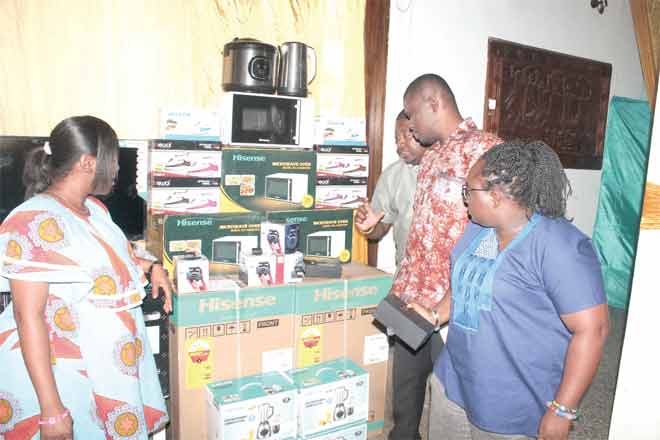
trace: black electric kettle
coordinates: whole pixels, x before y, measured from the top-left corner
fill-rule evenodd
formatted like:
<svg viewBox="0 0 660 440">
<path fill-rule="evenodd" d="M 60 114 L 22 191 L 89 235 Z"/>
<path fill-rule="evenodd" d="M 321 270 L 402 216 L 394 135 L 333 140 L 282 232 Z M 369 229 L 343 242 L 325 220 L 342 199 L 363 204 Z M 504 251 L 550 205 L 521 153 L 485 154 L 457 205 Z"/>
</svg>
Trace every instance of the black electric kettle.
<svg viewBox="0 0 660 440">
<path fill-rule="evenodd" d="M 308 93 L 307 87 L 314 79 L 316 75 L 316 54 L 313 48 L 301 42 L 286 42 L 279 46 L 280 54 L 280 64 L 277 87 L 277 93 L 281 95 L 302 97 L 306 97 Z"/>
</svg>

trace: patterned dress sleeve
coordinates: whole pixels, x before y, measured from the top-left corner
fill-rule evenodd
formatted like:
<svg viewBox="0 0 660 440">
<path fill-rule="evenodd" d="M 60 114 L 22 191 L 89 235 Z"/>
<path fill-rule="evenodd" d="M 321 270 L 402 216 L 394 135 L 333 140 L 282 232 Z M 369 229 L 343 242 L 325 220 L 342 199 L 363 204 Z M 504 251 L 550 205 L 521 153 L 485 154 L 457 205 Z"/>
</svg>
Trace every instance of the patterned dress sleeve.
<svg viewBox="0 0 660 440">
<path fill-rule="evenodd" d="M 57 214 L 42 210 L 19 210 L 12 213 L 0 226 L 0 291 L 9 291 L 9 279 L 17 279 L 29 281 L 55 283 L 83 283 L 92 281 L 89 275 L 76 261 L 72 244 L 75 239 L 71 234 L 63 218 Z"/>
</svg>

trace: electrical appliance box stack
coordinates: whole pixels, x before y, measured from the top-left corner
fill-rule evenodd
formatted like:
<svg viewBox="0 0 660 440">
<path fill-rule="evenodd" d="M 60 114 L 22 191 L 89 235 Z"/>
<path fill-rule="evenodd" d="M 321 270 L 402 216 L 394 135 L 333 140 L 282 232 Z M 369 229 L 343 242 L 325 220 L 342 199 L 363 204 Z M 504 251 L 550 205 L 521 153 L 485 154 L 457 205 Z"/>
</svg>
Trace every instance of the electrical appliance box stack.
<svg viewBox="0 0 660 440">
<path fill-rule="evenodd" d="M 281 65 L 277 65 L 276 47 L 251 39 L 234 39 L 223 50 L 223 99 L 218 111 L 166 109 L 161 112 L 161 139 L 150 142 L 148 247 L 176 277 L 179 289 L 174 296 L 169 335 L 172 437 L 190 439 L 265 438 L 307 440 L 364 439 L 383 430 L 388 346 L 386 336 L 373 324 L 372 312 L 391 286 L 391 276 L 352 261 L 353 255 L 353 209 L 365 198 L 369 164 L 363 120 L 355 118 L 323 119 L 324 140 L 315 139 L 314 102 L 307 97 L 306 74 L 288 78 L 277 76 L 310 63 L 310 47 L 293 41 L 280 46 Z M 305 278 L 304 256 L 342 264 L 341 279 Z M 319 203 L 319 191 L 336 203 Z M 323 395 L 323 405 L 313 404 Z"/>
<path fill-rule="evenodd" d="M 208 422 L 205 407 L 206 386 L 211 383 L 272 372 L 311 368 L 344 357 L 348 358 L 369 374 L 368 409 L 366 421 L 370 435 L 383 430 L 388 354 L 387 336 L 374 324 L 372 312 L 391 287 L 391 276 L 371 267 L 350 263 L 345 266 L 341 280 L 306 279 L 299 283 L 262 287 L 233 287 L 212 289 L 208 291 L 175 295 L 169 329 L 171 360 L 172 429 L 175 438 L 206 439 Z"/>
<path fill-rule="evenodd" d="M 364 118 L 327 118 L 317 117 L 315 121 L 315 150 L 317 154 L 317 199 L 316 206 L 324 208 L 358 208 L 367 196 L 367 186 L 369 167 L 369 153 L 367 145 Z"/>
</svg>

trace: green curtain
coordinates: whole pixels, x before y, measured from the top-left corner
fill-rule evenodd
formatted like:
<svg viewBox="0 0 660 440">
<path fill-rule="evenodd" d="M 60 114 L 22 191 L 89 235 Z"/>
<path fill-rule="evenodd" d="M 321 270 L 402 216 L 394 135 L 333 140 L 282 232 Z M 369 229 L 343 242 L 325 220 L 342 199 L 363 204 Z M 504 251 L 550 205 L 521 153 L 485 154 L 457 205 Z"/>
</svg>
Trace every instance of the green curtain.
<svg viewBox="0 0 660 440">
<path fill-rule="evenodd" d="M 643 192 L 648 160 L 651 123 L 651 116 L 648 102 L 620 97 L 613 97 L 610 103 L 604 149 L 602 172 L 598 205 L 592 239 L 598 256 L 600 260 L 606 293 L 609 305 L 618 308 L 626 308 L 628 303 L 639 230 Z"/>
</svg>

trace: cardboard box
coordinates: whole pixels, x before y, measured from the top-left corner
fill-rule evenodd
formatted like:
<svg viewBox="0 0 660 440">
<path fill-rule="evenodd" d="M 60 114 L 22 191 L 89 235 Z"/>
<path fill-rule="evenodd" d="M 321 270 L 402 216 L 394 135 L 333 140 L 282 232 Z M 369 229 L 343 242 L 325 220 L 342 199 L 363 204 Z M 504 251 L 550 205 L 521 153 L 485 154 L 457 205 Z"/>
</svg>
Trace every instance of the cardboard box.
<svg viewBox="0 0 660 440">
<path fill-rule="evenodd" d="M 372 312 L 381 298 L 385 296 L 391 284 L 391 276 L 373 268 L 359 264 L 346 264 L 343 269 L 345 281 L 316 279 L 304 280 L 301 284 L 276 286 L 265 288 L 247 288 L 174 295 L 169 331 L 171 413 L 173 438 L 189 440 L 207 439 L 207 421 L 205 409 L 205 385 L 211 382 L 273 371 L 286 371 L 298 366 L 305 367 L 346 356 L 368 372 L 370 376 L 368 427 L 370 436 L 381 432 L 384 424 L 384 413 L 388 349 L 386 336 L 373 324 Z M 302 346 L 307 340 L 308 330 L 317 334 L 316 344 L 307 349 Z"/>
<path fill-rule="evenodd" d="M 290 440 L 295 439 L 297 431 L 296 420 L 297 400 L 297 391 L 290 378 L 280 373 L 268 373 L 260 375 L 255 375 L 232 380 L 215 382 L 207 385 L 208 440 L 251 440 L 255 439 Z"/>
<path fill-rule="evenodd" d="M 286 210 L 305 208 L 314 207 L 316 180 L 316 154 L 312 151 L 301 151 L 237 148 L 224 148 L 222 163 L 222 191 L 221 212 L 267 211 Z"/>
<path fill-rule="evenodd" d="M 351 424 L 366 421 L 369 410 L 369 374 L 348 358 L 341 358 L 309 367 L 296 370 L 289 372 L 298 390 L 298 434 L 304 438 Z"/>
<path fill-rule="evenodd" d="M 174 278 L 177 292 L 181 293 L 200 292 L 208 290 L 209 278 L 209 260 L 203 255 L 176 255 L 174 258 L 175 274 Z"/>
<path fill-rule="evenodd" d="M 150 162 L 149 167 L 151 176 L 168 177 L 211 178 L 221 178 L 221 144 L 214 142 L 208 142 L 184 140 L 162 140 L 150 140 Z"/>
<path fill-rule="evenodd" d="M 317 144 L 350 145 L 366 145 L 366 122 L 364 118 L 356 117 L 335 117 L 319 116 L 315 118 L 315 141 Z"/>
<path fill-rule="evenodd" d="M 314 148 L 317 152 L 317 177 L 344 178 L 368 178 L 369 172 L 369 154 L 367 146 L 342 145 L 318 145 Z"/>
<path fill-rule="evenodd" d="M 290 223 L 300 223 L 299 236 L 299 249 L 305 255 L 329 256 L 339 258 L 342 263 L 350 262 L 352 256 L 353 224 L 353 211 L 349 209 L 330 209 L 326 210 L 311 210 L 271 212 L 267 213 L 267 218 L 269 222 Z"/>
<path fill-rule="evenodd" d="M 273 285 L 293 283 L 301 282 L 304 277 L 304 269 L 303 254 L 299 251 L 289 254 L 279 254 L 269 253 L 256 255 L 252 254 L 242 254 L 239 272 L 239 280 L 249 287 L 265 287 Z"/>
<path fill-rule="evenodd" d="M 348 357 L 370 373 L 369 413 L 368 422 L 369 436 L 376 435 L 382 432 L 384 426 L 388 356 L 389 348 L 387 337 L 372 317 L 378 303 L 388 294 L 392 281 L 391 276 L 376 269 L 356 264 L 347 264 L 343 269 L 342 280 L 313 282 L 307 280 L 296 287 L 295 310 L 295 333 L 296 337 L 295 364 L 297 368 L 306 367 L 342 357 Z"/>
<path fill-rule="evenodd" d="M 293 330 L 294 286 L 275 286 L 267 288 L 248 288 L 190 294 L 175 294 L 173 300 L 174 311 L 170 318 L 169 340 L 170 356 L 170 371 L 171 427 L 173 438 L 189 440 L 207 440 L 206 385 L 212 382 L 274 371 L 285 371 L 293 368 Z"/>
<path fill-rule="evenodd" d="M 357 423 L 349 426 L 338 428 L 332 431 L 315 435 L 304 437 L 298 437 L 299 440 L 367 440 L 367 427 L 366 423 Z"/>
<path fill-rule="evenodd" d="M 173 273 L 171 265 L 175 255 L 182 255 L 191 250 L 197 250 L 209 260 L 209 269 L 211 276 L 232 272 L 238 272 L 241 252 L 260 247 L 260 234 L 261 222 L 265 219 L 262 213 L 237 213 L 235 214 L 220 214 L 168 216 L 163 220 L 162 249 L 163 261 L 170 273 Z"/>
<path fill-rule="evenodd" d="M 317 185 L 316 206 L 322 208 L 334 207 L 339 208 L 358 208 L 367 197 L 367 188 L 369 163 L 368 146 L 342 145 L 316 145 L 317 157 Z"/>
<path fill-rule="evenodd" d="M 321 179 L 317 179 L 316 196 L 316 208 L 357 208 L 363 204 L 367 198 L 367 185 L 320 185 Z"/>
<path fill-rule="evenodd" d="M 148 204 L 149 210 L 155 214 L 211 214 L 220 212 L 220 178 L 175 178 L 152 176 L 150 180 L 151 187 Z"/>
<path fill-rule="evenodd" d="M 299 242 L 300 228 L 300 224 L 296 223 L 277 222 L 271 221 L 264 221 L 261 226 L 261 242 L 264 247 L 264 251 L 277 254 L 292 253 L 300 249 Z"/>
<path fill-rule="evenodd" d="M 239 270 L 239 280 L 248 287 L 266 287 L 279 284 L 283 284 L 284 268 L 284 260 L 283 255 L 276 255 L 271 253 L 265 254 L 260 254 L 242 253 L 241 256 Z"/>
<path fill-rule="evenodd" d="M 160 136 L 166 139 L 190 139 L 206 141 L 220 141 L 220 133 L 221 115 L 219 110 L 215 109 L 187 108 L 164 108 L 160 110 L 159 127 Z"/>
</svg>

